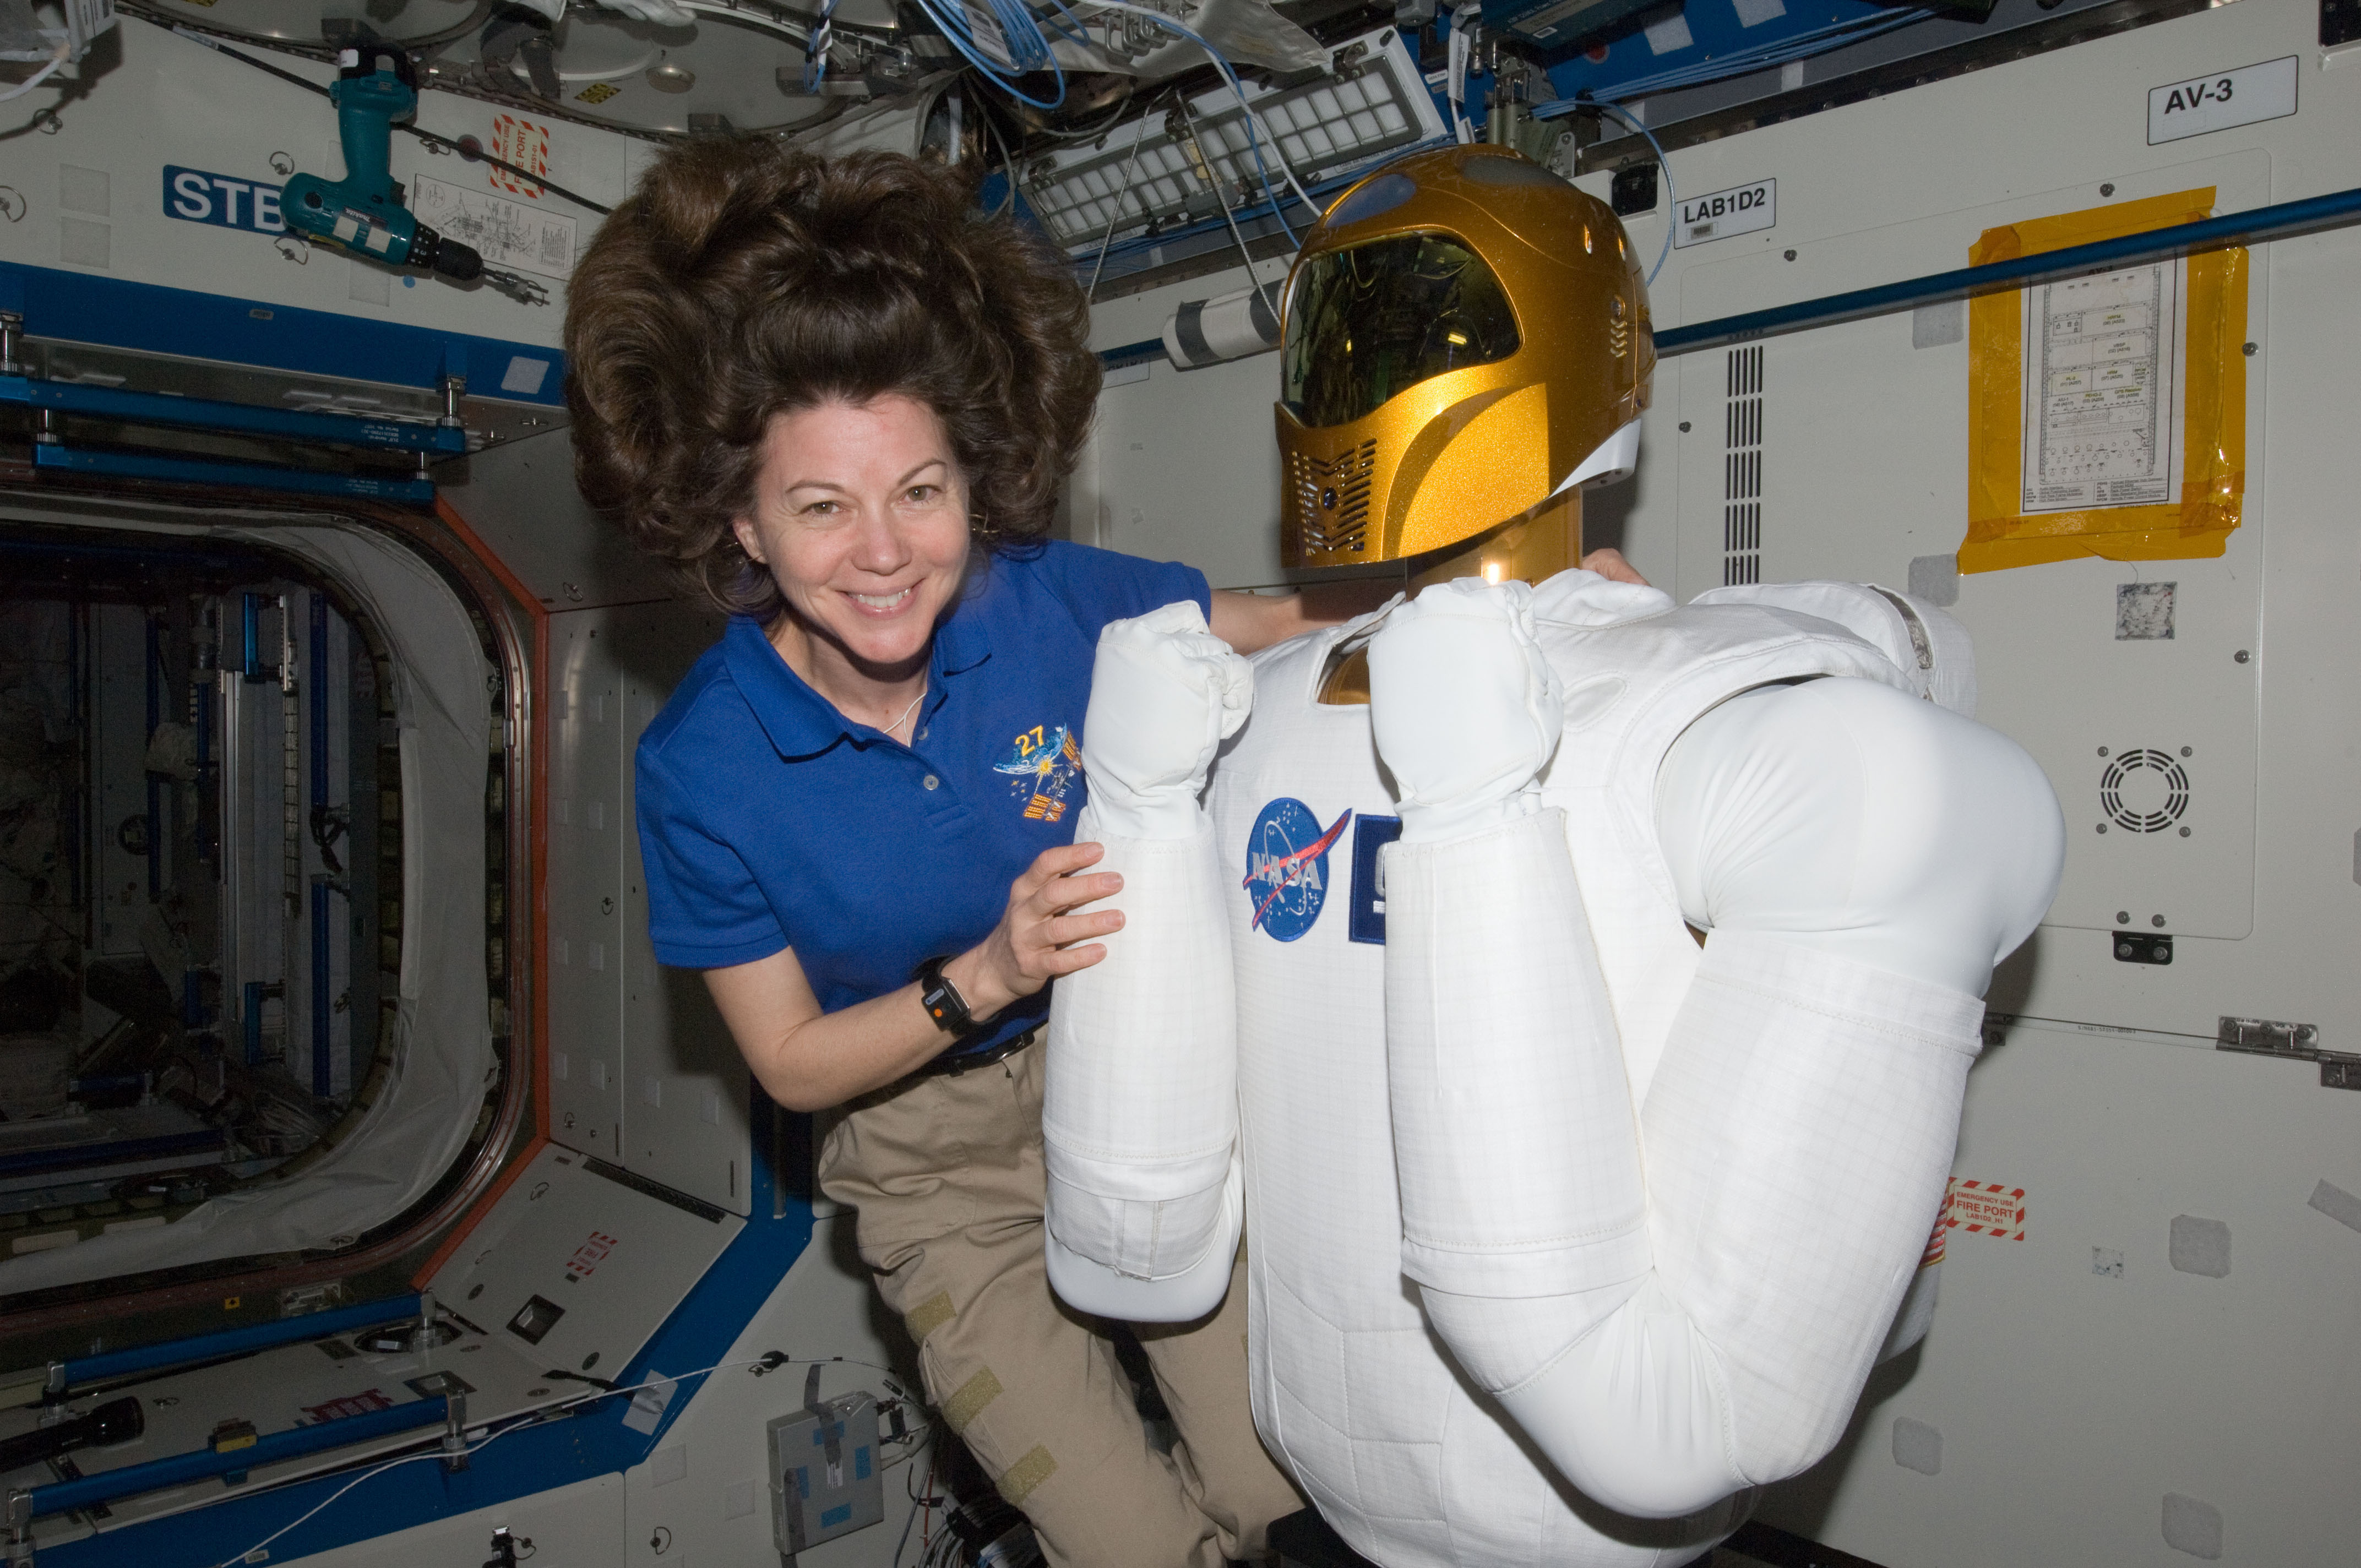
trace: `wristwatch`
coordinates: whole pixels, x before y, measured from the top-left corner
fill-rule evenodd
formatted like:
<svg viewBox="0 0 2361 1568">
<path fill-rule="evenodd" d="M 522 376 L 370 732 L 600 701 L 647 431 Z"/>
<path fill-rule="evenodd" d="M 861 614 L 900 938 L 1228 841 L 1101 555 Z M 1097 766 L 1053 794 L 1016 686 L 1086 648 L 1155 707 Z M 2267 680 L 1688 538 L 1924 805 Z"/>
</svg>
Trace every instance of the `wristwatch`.
<svg viewBox="0 0 2361 1568">
<path fill-rule="evenodd" d="M 915 977 L 921 989 L 921 1001 L 930 1018 L 947 1034 L 957 1039 L 972 1031 L 976 1021 L 965 1001 L 944 970 L 949 957 L 934 957 L 918 965 Z"/>
</svg>

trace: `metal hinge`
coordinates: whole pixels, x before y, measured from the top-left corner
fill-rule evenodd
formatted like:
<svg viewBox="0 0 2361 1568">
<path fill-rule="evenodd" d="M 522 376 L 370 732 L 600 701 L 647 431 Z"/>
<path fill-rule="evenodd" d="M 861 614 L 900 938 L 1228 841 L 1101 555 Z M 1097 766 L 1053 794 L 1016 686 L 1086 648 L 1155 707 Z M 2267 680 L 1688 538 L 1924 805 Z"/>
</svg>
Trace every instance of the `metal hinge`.
<svg viewBox="0 0 2361 1568">
<path fill-rule="evenodd" d="M 2361 1055 L 2320 1049 L 2319 1032 L 2315 1025 L 2222 1015 L 2217 1031 L 2217 1049 L 2319 1063 L 2323 1086 L 2361 1091 Z"/>
</svg>

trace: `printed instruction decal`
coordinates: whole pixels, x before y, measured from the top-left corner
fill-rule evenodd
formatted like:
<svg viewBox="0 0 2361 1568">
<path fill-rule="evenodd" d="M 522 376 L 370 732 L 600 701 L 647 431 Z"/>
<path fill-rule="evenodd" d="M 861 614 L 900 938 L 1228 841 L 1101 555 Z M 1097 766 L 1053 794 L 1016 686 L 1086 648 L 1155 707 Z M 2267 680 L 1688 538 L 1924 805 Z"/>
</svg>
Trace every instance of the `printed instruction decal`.
<svg viewBox="0 0 2361 1568">
<path fill-rule="evenodd" d="M 477 250 L 487 265 L 564 280 L 570 276 L 577 244 L 578 224 L 575 218 L 493 194 L 473 192 L 444 181 L 414 176 L 411 208 L 416 217 L 445 236 Z"/>
<path fill-rule="evenodd" d="M 2180 347 L 2186 334 L 2184 262 L 2175 260 L 2023 290 L 2025 432 L 2021 511 L 2029 514 L 2165 503 L 2179 493 L 2184 433 Z"/>
<path fill-rule="evenodd" d="M 1956 558 L 1962 575 L 2089 557 L 2127 562 L 2218 557 L 2241 521 L 2246 466 L 2247 251 L 2232 247 L 1974 297 L 1969 304 L 1969 484 L 1967 528 Z M 1968 251 L 1977 267 L 2198 222 L 2213 214 L 2216 192 L 2209 187 L 2027 220 L 1985 231 Z"/>
</svg>

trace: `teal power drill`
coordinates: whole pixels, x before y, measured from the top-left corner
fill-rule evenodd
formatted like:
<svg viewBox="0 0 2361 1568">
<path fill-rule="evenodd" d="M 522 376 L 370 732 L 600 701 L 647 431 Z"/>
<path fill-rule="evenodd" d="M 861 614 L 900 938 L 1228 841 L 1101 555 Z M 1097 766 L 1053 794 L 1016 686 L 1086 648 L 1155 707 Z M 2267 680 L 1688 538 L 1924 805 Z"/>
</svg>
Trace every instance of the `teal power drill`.
<svg viewBox="0 0 2361 1568">
<path fill-rule="evenodd" d="M 280 195 L 281 214 L 288 227 L 305 237 L 391 267 L 434 272 L 464 283 L 482 275 L 482 259 L 476 250 L 445 237 L 406 210 L 402 187 L 390 176 L 391 126 L 414 115 L 418 99 L 414 69 L 406 52 L 391 46 L 367 45 L 340 52 L 338 79 L 328 93 L 336 109 L 346 177 L 336 183 L 304 173 L 289 178 Z"/>
</svg>

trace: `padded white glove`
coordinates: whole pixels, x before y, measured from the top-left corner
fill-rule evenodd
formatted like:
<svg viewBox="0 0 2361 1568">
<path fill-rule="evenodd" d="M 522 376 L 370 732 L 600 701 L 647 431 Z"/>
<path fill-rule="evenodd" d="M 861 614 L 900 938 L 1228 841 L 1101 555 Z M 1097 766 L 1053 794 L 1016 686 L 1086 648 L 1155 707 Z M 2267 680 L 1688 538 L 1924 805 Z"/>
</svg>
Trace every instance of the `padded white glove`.
<svg viewBox="0 0 2361 1568">
<path fill-rule="evenodd" d="M 1191 838 L 1199 829 L 1198 801 L 1218 746 L 1244 724 L 1252 704 L 1252 666 L 1211 634 L 1202 612 L 1192 599 L 1106 625 L 1099 639 L 1081 750 L 1097 825 L 1109 835 L 1137 839 Z"/>
<path fill-rule="evenodd" d="M 1531 609 L 1532 589 L 1521 581 L 1496 585 L 1467 577 L 1432 587 L 1391 612 L 1369 645 L 1372 723 L 1377 750 L 1394 777 L 1405 842 L 1444 842 L 1521 818 L 1539 809 L 1538 775 L 1554 754 L 1564 714 L 1554 674 L 1537 642 Z"/>
</svg>

